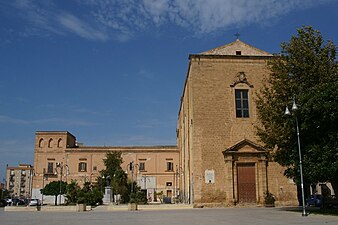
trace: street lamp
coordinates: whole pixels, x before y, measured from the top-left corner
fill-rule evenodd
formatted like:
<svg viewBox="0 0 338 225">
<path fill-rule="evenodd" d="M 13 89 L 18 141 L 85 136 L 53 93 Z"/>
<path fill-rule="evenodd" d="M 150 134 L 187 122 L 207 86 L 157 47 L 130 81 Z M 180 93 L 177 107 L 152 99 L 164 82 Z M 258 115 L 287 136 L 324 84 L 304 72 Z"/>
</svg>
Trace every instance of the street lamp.
<svg viewBox="0 0 338 225">
<path fill-rule="evenodd" d="M 296 124 L 297 136 L 298 148 L 299 160 L 299 164 L 301 183 L 302 201 L 302 216 L 307 216 L 306 212 L 305 203 L 304 186 L 303 174 L 302 163 L 302 159 L 300 143 L 300 136 L 298 120 L 296 113 L 295 115 Z M 298 108 L 295 102 L 295 99 L 293 99 L 293 104 L 291 110 L 295 112 L 296 110 L 297 112 Z M 287 106 L 284 114 L 290 116 L 292 115 Z"/>
<path fill-rule="evenodd" d="M 42 183 L 42 189 L 44 189 L 44 182 L 47 178 L 46 174 L 46 170 L 47 169 L 43 168 L 43 172 Z M 42 207 L 43 205 L 44 195 L 42 190 L 41 203 Z"/>
<path fill-rule="evenodd" d="M 134 191 L 134 171 L 136 167 L 136 170 L 139 165 L 138 164 L 134 164 L 134 163 L 132 160 L 129 164 L 129 170 L 132 172 L 131 177 L 132 181 L 131 186 L 131 193 L 135 192 Z M 137 181 L 137 178 L 136 179 Z"/>
<path fill-rule="evenodd" d="M 57 171 L 58 167 L 60 171 L 60 184 L 59 195 L 60 193 L 59 199 L 59 203 L 61 206 L 61 202 L 62 188 L 62 180 L 63 170 L 65 167 L 66 171 L 66 184 L 67 182 L 67 177 L 69 173 L 69 168 L 67 164 L 63 165 L 63 163 L 61 162 L 57 162 L 56 164 L 55 173 L 58 174 Z"/>
<path fill-rule="evenodd" d="M 103 188 L 105 180 L 105 176 L 103 174 L 102 176 L 101 189 L 102 194 L 103 192 Z"/>
</svg>

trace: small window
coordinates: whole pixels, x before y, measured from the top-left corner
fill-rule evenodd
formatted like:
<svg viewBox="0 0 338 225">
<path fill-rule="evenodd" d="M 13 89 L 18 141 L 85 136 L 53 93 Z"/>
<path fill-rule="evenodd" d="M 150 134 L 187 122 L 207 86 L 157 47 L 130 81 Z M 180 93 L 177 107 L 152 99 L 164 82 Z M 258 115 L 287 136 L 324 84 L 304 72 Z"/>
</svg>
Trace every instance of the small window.
<svg viewBox="0 0 338 225">
<path fill-rule="evenodd" d="M 61 137 L 58 141 L 58 148 L 61 148 L 63 144 L 62 141 Z"/>
<path fill-rule="evenodd" d="M 50 139 L 48 142 L 48 148 L 51 148 L 53 144 L 53 139 Z"/>
<path fill-rule="evenodd" d="M 241 55 L 241 51 L 236 51 L 236 55 Z"/>
<path fill-rule="evenodd" d="M 235 94 L 236 110 L 236 117 L 239 118 L 249 118 L 249 111 L 248 94 L 248 90 L 235 90 Z"/>
<path fill-rule="evenodd" d="M 145 171 L 145 162 L 139 162 L 139 171 Z"/>
<path fill-rule="evenodd" d="M 93 171 L 97 171 L 97 166 L 93 166 Z"/>
<path fill-rule="evenodd" d="M 41 138 L 39 141 L 39 146 L 40 148 L 43 147 L 43 141 L 45 141 Z"/>
<path fill-rule="evenodd" d="M 78 171 L 81 172 L 86 172 L 87 170 L 87 163 L 85 162 L 80 162 L 79 164 Z"/>
<path fill-rule="evenodd" d="M 166 186 L 172 186 L 172 182 L 166 182 Z"/>
<path fill-rule="evenodd" d="M 167 171 L 173 171 L 174 170 L 174 166 L 173 162 L 167 162 Z"/>
<path fill-rule="evenodd" d="M 52 162 L 48 162 L 47 170 L 47 174 L 53 174 L 54 172 L 54 163 Z"/>
</svg>

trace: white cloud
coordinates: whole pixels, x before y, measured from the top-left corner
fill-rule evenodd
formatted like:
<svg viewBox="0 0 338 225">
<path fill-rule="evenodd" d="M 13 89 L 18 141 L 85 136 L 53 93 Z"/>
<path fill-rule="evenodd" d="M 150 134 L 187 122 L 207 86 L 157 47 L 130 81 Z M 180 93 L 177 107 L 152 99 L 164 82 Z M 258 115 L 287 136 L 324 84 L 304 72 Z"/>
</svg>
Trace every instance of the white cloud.
<svg viewBox="0 0 338 225">
<path fill-rule="evenodd" d="M 92 11 L 99 22 L 123 33 L 132 34 L 137 31 L 144 30 L 153 25 L 158 26 L 164 25 L 170 23 L 180 26 L 194 33 L 205 34 L 235 26 L 242 26 L 252 24 L 266 24 L 270 19 L 275 19 L 288 13 L 293 10 L 300 10 L 329 2 L 334 0 L 286 0 L 282 1 L 278 0 L 144 0 L 140 1 L 126 0 L 121 2 L 116 0 L 108 0 L 104 1 L 98 0 L 89 0 L 85 2 L 92 7 Z"/>
<path fill-rule="evenodd" d="M 104 33 L 94 28 L 82 21 L 76 17 L 68 13 L 63 13 L 58 16 L 58 20 L 62 26 L 63 26 L 69 31 L 74 33 L 81 37 L 91 40 L 97 40 L 104 41 L 108 39 L 108 36 Z"/>
<path fill-rule="evenodd" d="M 292 11 L 305 9 L 332 2 L 335 0 L 219 0 L 113 0 L 78 0 L 70 1 L 66 3 L 55 0 L 47 0 L 43 1 L 33 0 L 18 0 L 13 3 L 3 3 L 10 6 L 17 11 L 8 14 L 17 15 L 21 18 L 25 19 L 29 25 L 24 33 L 27 35 L 45 32 L 60 35 L 65 35 L 74 34 L 78 36 L 89 40 L 106 41 L 112 39 L 123 41 L 128 40 L 138 33 L 143 32 L 154 31 L 150 29 L 155 27 L 159 30 L 169 24 L 184 28 L 191 33 L 202 35 L 222 31 L 234 27 L 240 27 L 255 24 L 268 24 L 269 22 L 285 15 Z M 76 4 L 71 7 L 67 8 L 68 4 Z M 77 10 L 70 10 L 70 8 L 76 8 Z"/>
</svg>

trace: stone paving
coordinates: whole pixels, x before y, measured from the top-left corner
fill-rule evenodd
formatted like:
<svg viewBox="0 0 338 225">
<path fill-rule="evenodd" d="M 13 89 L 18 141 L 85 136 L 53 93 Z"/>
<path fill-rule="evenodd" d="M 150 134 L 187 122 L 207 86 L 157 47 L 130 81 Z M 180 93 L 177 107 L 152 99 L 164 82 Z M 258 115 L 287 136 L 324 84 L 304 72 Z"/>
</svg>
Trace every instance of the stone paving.
<svg viewBox="0 0 338 225">
<path fill-rule="evenodd" d="M 0 224 L 3 225 L 67 225 L 67 224 L 74 225 L 120 225 L 191 225 L 238 225 L 242 224 L 259 225 L 270 225 L 303 224 L 312 225 L 325 224 L 329 225 L 338 224 L 338 216 L 327 216 L 311 214 L 306 217 L 302 217 L 300 212 L 291 212 L 281 208 L 266 208 L 260 207 L 244 208 L 234 207 L 236 208 L 188 209 L 153 210 L 125 211 L 106 211 L 104 207 L 100 207 L 91 211 L 85 212 L 41 212 L 6 212 L 0 208 Z"/>
</svg>

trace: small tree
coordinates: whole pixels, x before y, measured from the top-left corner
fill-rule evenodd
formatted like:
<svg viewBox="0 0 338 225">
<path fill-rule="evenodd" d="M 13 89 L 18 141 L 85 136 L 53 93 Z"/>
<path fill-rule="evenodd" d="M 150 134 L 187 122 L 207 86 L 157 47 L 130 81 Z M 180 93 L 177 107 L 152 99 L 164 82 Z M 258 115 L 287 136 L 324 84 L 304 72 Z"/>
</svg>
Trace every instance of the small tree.
<svg viewBox="0 0 338 225">
<path fill-rule="evenodd" d="M 128 189 L 130 194 L 129 195 L 127 199 L 122 199 L 125 201 L 123 202 L 136 203 L 141 204 L 145 204 L 147 203 L 147 199 L 146 192 L 142 191 L 140 185 L 139 187 L 135 181 L 129 181 L 128 184 Z M 131 192 L 131 188 L 133 184 L 133 192 Z"/>
<path fill-rule="evenodd" d="M 77 192 L 77 203 L 85 203 L 89 205 L 93 205 L 102 204 L 102 200 L 103 196 L 101 192 L 98 188 L 97 186 L 93 186 L 90 182 L 86 182 L 83 188 Z"/>
<path fill-rule="evenodd" d="M 106 154 L 106 158 L 103 160 L 106 167 L 107 168 L 101 171 L 100 170 L 100 175 L 97 179 L 98 183 L 97 184 L 98 189 L 103 189 L 101 188 L 108 185 L 113 188 L 112 189 L 113 194 L 119 194 L 123 197 L 121 198 L 124 199 L 128 198 L 129 194 L 128 186 L 127 181 L 128 181 L 127 176 L 127 175 L 121 167 L 121 165 L 123 162 L 122 156 L 122 152 L 116 151 L 112 151 L 114 152 L 109 152 Z"/>
<path fill-rule="evenodd" d="M 1 194 L 0 195 L 1 199 L 4 199 L 9 197 L 10 196 L 8 191 L 5 189 L 1 189 L 0 192 Z"/>
<path fill-rule="evenodd" d="M 68 184 L 66 188 L 67 192 L 66 191 L 67 204 L 72 203 L 77 203 L 79 191 L 81 190 L 79 186 L 78 185 L 76 180 L 72 180 L 70 184 Z"/>
<path fill-rule="evenodd" d="M 53 181 L 48 184 L 42 189 L 40 190 L 43 195 L 54 195 L 55 197 L 55 205 L 57 205 L 57 197 L 60 193 L 61 195 L 66 193 L 66 189 L 67 183 L 63 181 Z"/>
</svg>

